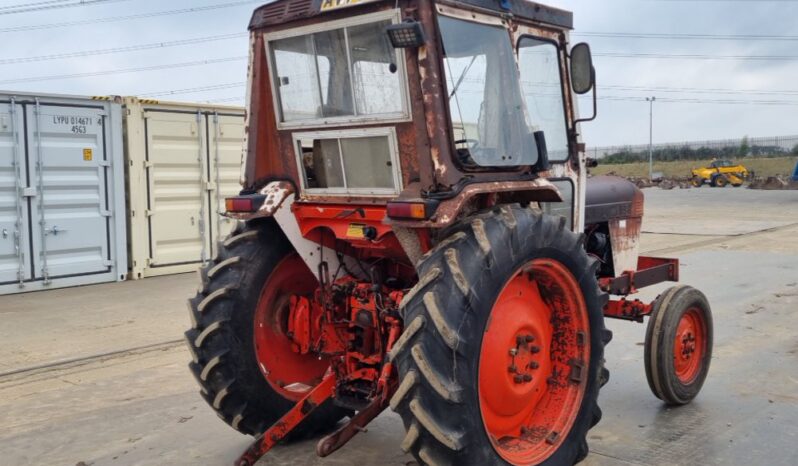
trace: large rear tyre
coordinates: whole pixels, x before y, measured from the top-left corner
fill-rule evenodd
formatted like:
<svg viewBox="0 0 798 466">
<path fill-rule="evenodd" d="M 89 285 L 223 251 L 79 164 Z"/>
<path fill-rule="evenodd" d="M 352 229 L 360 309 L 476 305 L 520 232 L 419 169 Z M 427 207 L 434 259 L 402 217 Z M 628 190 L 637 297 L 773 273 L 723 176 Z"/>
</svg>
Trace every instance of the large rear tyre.
<svg viewBox="0 0 798 466">
<path fill-rule="evenodd" d="M 565 228 L 565 218 L 541 215 L 538 211 L 516 205 L 503 207 L 475 217 L 458 227 L 423 259 L 419 267 L 419 282 L 406 296 L 402 304 L 405 329 L 390 355 L 398 366 L 400 383 L 390 405 L 401 415 L 407 431 L 402 447 L 424 464 L 489 465 L 526 464 L 571 465 L 587 457 L 586 433 L 602 417 L 597 402 L 599 388 L 609 378 L 603 361 L 604 346 L 612 336 L 605 328 L 602 310 L 608 296 L 599 290 L 595 275 L 596 261 L 588 257 L 582 245 L 583 238 Z"/>
<path fill-rule="evenodd" d="M 255 226 L 240 226 L 224 241 L 219 243 L 219 255 L 199 272 L 201 284 L 197 295 L 188 302 L 193 327 L 184 334 L 193 359 L 189 367 L 199 383 L 201 395 L 223 420 L 241 433 L 258 435 L 278 420 L 313 386 L 320 381 L 329 363 L 310 354 L 301 355 L 293 351 L 286 330 L 290 294 L 310 295 L 317 285 L 315 278 L 295 252 L 277 224 L 270 218 Z M 318 408 L 292 432 L 292 438 L 331 428 L 349 412 L 328 403 Z"/>
<path fill-rule="evenodd" d="M 668 289 L 655 300 L 646 333 L 644 352 L 645 369 L 649 387 L 658 398 L 671 405 L 684 405 L 693 400 L 701 390 L 709 370 L 713 343 L 713 322 L 709 304 L 705 296 L 698 290 L 688 286 L 682 285 Z"/>
</svg>

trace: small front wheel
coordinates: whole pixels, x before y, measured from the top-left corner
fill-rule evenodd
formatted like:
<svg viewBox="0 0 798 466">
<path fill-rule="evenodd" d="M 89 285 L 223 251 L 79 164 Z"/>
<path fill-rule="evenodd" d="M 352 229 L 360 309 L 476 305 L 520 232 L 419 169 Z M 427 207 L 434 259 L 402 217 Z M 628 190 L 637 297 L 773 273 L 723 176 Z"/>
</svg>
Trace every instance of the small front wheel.
<svg viewBox="0 0 798 466">
<path fill-rule="evenodd" d="M 658 398 L 671 405 L 683 405 L 689 403 L 701 390 L 709 369 L 713 342 L 713 323 L 710 307 L 705 295 L 695 288 L 683 285 L 670 288 L 658 297 L 653 304 L 653 310 L 648 324 L 645 341 L 645 369 L 648 383 L 652 391 Z"/>
<path fill-rule="evenodd" d="M 697 176 L 695 176 L 691 179 L 691 183 L 693 187 L 698 188 L 702 186 L 704 181 L 701 177 Z"/>
</svg>

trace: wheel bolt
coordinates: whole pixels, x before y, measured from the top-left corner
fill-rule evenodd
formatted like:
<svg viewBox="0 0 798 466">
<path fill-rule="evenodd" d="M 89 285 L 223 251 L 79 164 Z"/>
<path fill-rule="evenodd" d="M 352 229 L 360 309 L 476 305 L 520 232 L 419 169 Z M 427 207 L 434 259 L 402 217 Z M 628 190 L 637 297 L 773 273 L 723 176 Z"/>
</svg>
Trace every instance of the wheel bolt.
<svg viewBox="0 0 798 466">
<path fill-rule="evenodd" d="M 537 369 L 539 368 L 539 364 L 537 362 L 533 361 L 529 363 L 528 367 L 531 369 Z"/>
<path fill-rule="evenodd" d="M 535 337 L 532 335 L 527 335 L 526 334 L 525 339 L 527 343 L 531 342 L 535 340 Z"/>
<path fill-rule="evenodd" d="M 515 383 L 518 384 L 522 383 L 524 380 L 523 376 L 519 375 L 515 375 L 514 378 L 513 377 Z"/>
<path fill-rule="evenodd" d="M 532 346 L 530 349 L 530 350 L 532 353 L 536 353 L 540 352 L 540 347 L 536 346 Z"/>
<path fill-rule="evenodd" d="M 522 345 L 526 343 L 526 339 L 525 336 L 521 335 L 518 335 L 516 338 L 516 344 L 518 345 Z"/>
<path fill-rule="evenodd" d="M 532 376 L 529 374 L 524 374 L 523 377 L 524 382 L 531 382 L 532 380 Z"/>
</svg>

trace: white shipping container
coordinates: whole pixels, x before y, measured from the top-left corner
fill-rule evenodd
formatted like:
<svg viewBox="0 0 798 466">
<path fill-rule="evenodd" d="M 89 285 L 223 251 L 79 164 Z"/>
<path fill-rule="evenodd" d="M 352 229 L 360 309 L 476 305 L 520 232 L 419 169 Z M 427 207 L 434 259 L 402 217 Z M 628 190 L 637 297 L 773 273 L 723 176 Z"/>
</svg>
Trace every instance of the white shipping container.
<svg viewBox="0 0 798 466">
<path fill-rule="evenodd" d="M 127 274 L 126 227 L 121 105 L 110 101 L 79 97 L 0 92 L 0 294 L 123 280 Z"/>
<path fill-rule="evenodd" d="M 240 191 L 239 177 L 244 131 L 245 113 L 244 108 L 195 104 L 169 103 L 126 97 L 124 101 L 125 125 L 125 149 L 128 166 L 129 237 L 131 278 L 137 279 L 149 276 L 192 271 L 215 254 L 216 242 L 227 235 L 235 225 L 234 221 L 220 215 L 224 210 L 224 198 Z"/>
</svg>

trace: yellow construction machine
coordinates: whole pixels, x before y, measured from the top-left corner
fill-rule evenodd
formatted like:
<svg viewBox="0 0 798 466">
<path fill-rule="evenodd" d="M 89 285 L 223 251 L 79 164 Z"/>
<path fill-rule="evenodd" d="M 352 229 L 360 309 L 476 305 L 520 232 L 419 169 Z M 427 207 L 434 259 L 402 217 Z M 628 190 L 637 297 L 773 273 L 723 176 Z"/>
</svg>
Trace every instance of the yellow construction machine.
<svg viewBox="0 0 798 466">
<path fill-rule="evenodd" d="M 749 178 L 750 174 L 746 167 L 741 164 L 735 164 L 731 161 L 727 160 L 713 160 L 708 167 L 695 168 L 691 171 L 692 177 L 691 182 L 694 187 L 701 187 L 704 183 L 708 183 L 711 187 L 724 187 L 729 184 L 735 187 L 739 187 L 743 184 L 744 180 Z"/>
</svg>

